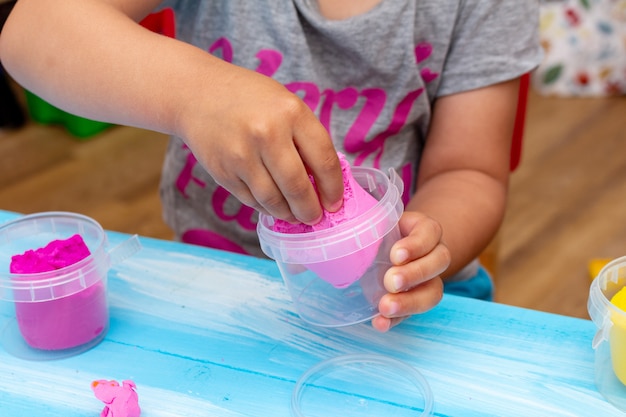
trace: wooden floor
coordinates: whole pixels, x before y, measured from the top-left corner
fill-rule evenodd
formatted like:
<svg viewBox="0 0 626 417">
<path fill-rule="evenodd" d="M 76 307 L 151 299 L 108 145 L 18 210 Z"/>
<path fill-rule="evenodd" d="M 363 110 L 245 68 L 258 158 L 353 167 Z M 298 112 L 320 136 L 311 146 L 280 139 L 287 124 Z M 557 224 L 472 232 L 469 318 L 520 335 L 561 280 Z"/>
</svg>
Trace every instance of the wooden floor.
<svg viewBox="0 0 626 417">
<path fill-rule="evenodd" d="M 522 166 L 512 176 L 509 209 L 499 237 L 497 275 L 497 301 L 504 303 L 584 318 L 588 317 L 586 303 L 590 281 L 587 266 L 591 258 L 602 257 L 611 258 L 626 255 L 626 98 L 594 99 L 545 98 L 532 93 L 529 104 Z M 54 210 L 65 210 L 79 212 L 95 218 L 107 229 L 167 239 L 171 238 L 171 232 L 162 220 L 158 189 L 159 173 L 167 139 L 161 134 L 118 126 L 83 141 L 77 140 L 61 128 L 30 123 L 20 130 L 0 130 L 0 208 L 25 213 Z"/>
<path fill-rule="evenodd" d="M 501 233 L 497 298 L 500 302 L 579 317 L 588 317 L 586 305 L 589 285 L 588 263 L 593 258 L 611 258 L 626 256 L 626 97 L 562 99 L 530 95 L 522 164 L 512 177 L 508 211 Z"/>
</svg>

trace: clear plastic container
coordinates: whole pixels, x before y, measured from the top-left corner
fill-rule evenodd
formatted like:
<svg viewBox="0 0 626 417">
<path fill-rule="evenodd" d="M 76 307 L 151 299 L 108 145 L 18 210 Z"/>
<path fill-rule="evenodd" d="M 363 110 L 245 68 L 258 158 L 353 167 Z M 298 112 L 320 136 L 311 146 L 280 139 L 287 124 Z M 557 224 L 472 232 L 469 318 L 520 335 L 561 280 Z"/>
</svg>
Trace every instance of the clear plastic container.
<svg viewBox="0 0 626 417">
<path fill-rule="evenodd" d="M 588 309 L 590 316 L 598 329 L 593 341 L 593 347 L 595 351 L 595 382 L 600 393 L 611 403 L 621 410 L 626 412 L 626 312 L 615 306 L 610 301 L 616 293 L 626 286 L 626 256 L 612 261 L 605 266 L 591 284 L 588 302 Z"/>
<path fill-rule="evenodd" d="M 25 359 L 42 360 L 61 358 L 80 353 L 98 344 L 107 333 L 109 322 L 107 295 L 107 274 L 111 265 L 124 259 L 139 250 L 140 245 L 136 236 L 117 246 L 114 250 L 107 252 L 107 238 L 102 228 L 95 220 L 79 214 L 60 212 L 49 212 L 24 216 L 0 226 L 0 344 L 9 353 Z M 67 239 L 76 234 L 81 235 L 91 254 L 78 262 L 55 271 L 27 274 L 11 274 L 9 268 L 12 256 L 43 247 L 55 240 Z"/>
<path fill-rule="evenodd" d="M 402 196 L 403 184 L 393 169 L 389 169 L 389 176 L 377 169 L 361 167 L 352 167 L 352 174 L 357 183 L 378 201 L 375 206 L 348 221 L 327 229 L 304 233 L 281 233 L 273 231 L 274 218 L 261 214 L 257 228 L 261 247 L 265 254 L 276 261 L 300 317 L 306 322 L 323 327 L 338 327 L 366 321 L 378 315 L 378 303 L 385 291 L 383 284 L 384 274 L 391 265 L 389 257 L 391 247 L 400 237 L 398 222 L 403 210 Z M 337 285 L 341 277 L 348 277 L 346 285 Z"/>
<path fill-rule="evenodd" d="M 291 410 L 294 417 L 360 416 L 427 417 L 433 415 L 433 395 L 428 383 L 419 371 L 407 363 L 383 356 L 370 354 L 356 354 L 341 356 L 324 361 L 305 372 L 297 382 L 292 395 Z"/>
</svg>

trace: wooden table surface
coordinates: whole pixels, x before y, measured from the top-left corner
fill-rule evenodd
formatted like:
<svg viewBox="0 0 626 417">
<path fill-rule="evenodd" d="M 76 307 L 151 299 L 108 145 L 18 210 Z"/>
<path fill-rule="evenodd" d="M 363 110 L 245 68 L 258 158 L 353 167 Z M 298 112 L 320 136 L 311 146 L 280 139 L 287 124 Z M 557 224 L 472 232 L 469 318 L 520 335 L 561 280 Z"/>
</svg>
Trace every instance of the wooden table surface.
<svg viewBox="0 0 626 417">
<path fill-rule="evenodd" d="M 141 237 L 142 250 L 110 270 L 108 287 L 111 321 L 107 337 L 93 349 L 73 357 L 51 361 L 20 360 L 0 349 L 0 417 L 34 416 L 97 416 L 104 405 L 92 395 L 90 384 L 95 379 L 135 380 L 143 417 L 164 416 L 289 416 L 291 396 L 297 380 L 310 368 L 324 360 L 347 354 L 374 354 L 399 360 L 422 373 L 433 392 L 435 416 L 471 417 L 476 416 L 614 416 L 623 415 L 603 399 L 594 385 L 594 351 L 590 345 L 596 330 L 591 321 L 446 295 L 440 305 L 429 312 L 412 318 L 386 334 L 377 333 L 367 324 L 335 329 L 312 328 L 298 318 L 274 262 L 177 243 Z M 355 405 L 351 391 L 367 380 L 347 384 L 334 398 L 346 399 L 338 402 L 312 399 L 313 416 L 381 415 L 368 412 L 378 407 L 376 395 Z M 400 380 L 386 388 L 402 397 L 408 384 Z M 110 247 L 127 239 L 128 235 L 108 232 Z M 0 224 L 16 216 L 12 213 L 0 211 Z"/>
</svg>

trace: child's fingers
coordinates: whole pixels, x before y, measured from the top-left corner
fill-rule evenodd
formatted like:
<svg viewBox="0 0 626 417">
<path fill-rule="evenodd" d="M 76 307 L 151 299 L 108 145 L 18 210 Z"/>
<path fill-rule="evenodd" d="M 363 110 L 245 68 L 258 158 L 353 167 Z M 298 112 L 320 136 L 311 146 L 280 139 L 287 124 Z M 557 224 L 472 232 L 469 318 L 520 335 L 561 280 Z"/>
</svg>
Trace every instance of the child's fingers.
<svg viewBox="0 0 626 417">
<path fill-rule="evenodd" d="M 405 212 L 401 218 L 399 224 L 401 235 L 405 236 L 393 245 L 390 255 L 390 259 L 394 265 L 401 265 L 411 261 L 425 256 L 431 252 L 440 243 L 442 236 L 442 229 L 440 224 L 431 218 L 419 212 Z"/>
<path fill-rule="evenodd" d="M 376 316 L 372 321 L 372 326 L 380 332 L 386 332 L 408 317 L 393 318 L 389 318 L 382 316 Z"/>
<path fill-rule="evenodd" d="M 278 187 L 268 173 L 264 172 L 262 175 L 260 174 L 254 176 L 254 180 L 242 185 L 237 192 L 230 191 L 243 203 L 264 214 L 290 222 L 297 222 L 287 201 Z"/>
<path fill-rule="evenodd" d="M 439 244 L 425 256 L 402 265 L 398 266 L 393 266 L 386 271 L 384 278 L 384 285 L 387 291 L 391 293 L 398 293 L 409 290 L 443 273 L 449 266 L 451 259 L 449 250 L 445 245 Z"/>
<path fill-rule="evenodd" d="M 440 301 L 443 295 L 443 281 L 438 277 L 427 281 L 409 291 L 395 294 L 389 293 L 383 296 L 379 303 L 379 310 L 381 317 L 389 319 L 395 319 L 422 313 L 426 312 L 436 306 Z M 378 320 L 377 324 L 383 324 L 384 320 Z"/>
<path fill-rule="evenodd" d="M 329 211 L 334 212 L 340 208 L 343 202 L 344 187 L 340 163 L 334 146 L 325 128 L 311 112 L 305 112 L 294 127 L 294 142 L 299 154 L 310 174 L 314 177 L 319 196 L 319 200 L 324 208 Z"/>
<path fill-rule="evenodd" d="M 282 149 L 277 149 L 273 152 L 263 149 L 261 167 L 255 172 L 249 172 L 246 181 L 255 199 L 261 207 L 273 217 L 288 221 L 298 221 L 309 224 L 315 224 L 321 219 L 322 211 L 317 193 L 310 181 L 304 165 L 297 152 L 293 146 L 288 146 Z"/>
</svg>

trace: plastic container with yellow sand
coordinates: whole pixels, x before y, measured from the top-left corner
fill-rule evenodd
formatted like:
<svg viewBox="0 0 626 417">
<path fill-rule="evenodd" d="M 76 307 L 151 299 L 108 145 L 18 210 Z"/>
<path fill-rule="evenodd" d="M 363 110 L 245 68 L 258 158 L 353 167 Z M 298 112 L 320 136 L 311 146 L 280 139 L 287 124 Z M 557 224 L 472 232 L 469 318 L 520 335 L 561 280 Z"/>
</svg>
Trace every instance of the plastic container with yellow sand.
<svg viewBox="0 0 626 417">
<path fill-rule="evenodd" d="M 602 269 L 592 283 L 588 303 L 588 309 L 590 316 L 598 329 L 593 341 L 593 347 L 595 351 L 595 382 L 600 393 L 610 402 L 622 411 L 626 411 L 626 257 L 621 257 L 610 262 Z"/>
</svg>

